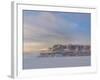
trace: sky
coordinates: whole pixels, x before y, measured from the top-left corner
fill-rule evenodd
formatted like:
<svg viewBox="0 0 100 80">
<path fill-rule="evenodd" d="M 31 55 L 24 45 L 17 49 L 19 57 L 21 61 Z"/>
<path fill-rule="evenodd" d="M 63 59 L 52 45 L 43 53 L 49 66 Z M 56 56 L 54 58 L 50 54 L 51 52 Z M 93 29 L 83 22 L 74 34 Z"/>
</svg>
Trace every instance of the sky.
<svg viewBox="0 0 100 80">
<path fill-rule="evenodd" d="M 91 35 L 91 14 L 89 13 L 83 13 L 67 12 L 62 12 L 46 11 L 41 11 L 27 10 L 23 10 L 23 21 L 24 37 L 24 53 L 28 53 L 37 52 L 42 50 L 46 50 L 50 47 L 51 47 L 56 44 L 65 44 L 63 45 L 72 44 L 77 44 L 90 45 Z"/>
</svg>

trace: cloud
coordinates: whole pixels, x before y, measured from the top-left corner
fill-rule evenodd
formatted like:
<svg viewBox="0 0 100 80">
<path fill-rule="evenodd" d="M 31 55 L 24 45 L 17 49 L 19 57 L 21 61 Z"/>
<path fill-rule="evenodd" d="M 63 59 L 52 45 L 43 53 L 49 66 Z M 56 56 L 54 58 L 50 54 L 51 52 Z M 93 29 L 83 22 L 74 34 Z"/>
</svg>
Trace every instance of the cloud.
<svg viewBox="0 0 100 80">
<path fill-rule="evenodd" d="M 35 48 L 33 49 L 40 49 L 41 47 L 44 48 L 48 46 L 55 45 L 53 44 L 60 43 L 58 44 L 62 43 L 60 44 L 77 43 L 75 44 L 79 43 L 82 44 L 80 43 L 85 43 L 85 44 L 89 43 L 89 40 L 86 39 L 86 35 L 83 34 L 85 33 L 81 31 L 81 33 L 79 29 L 80 25 L 72 21 L 67 20 L 67 18 L 65 18 L 56 14 L 57 13 L 47 12 L 31 11 L 31 12 L 26 11 L 25 13 L 24 11 L 24 19 L 23 17 L 24 21 L 24 43 L 28 43 L 28 45 L 25 45 L 27 44 L 24 45 L 28 47 L 24 48 L 28 51 L 27 49 L 26 48 L 28 48 L 30 50 L 31 49 L 30 46 L 33 47 Z M 34 44 L 37 43 L 36 45 Z M 37 44 L 39 43 L 40 45 Z M 40 48 L 38 47 L 41 46 Z"/>
<path fill-rule="evenodd" d="M 39 43 L 38 41 L 38 43 L 34 42 L 25 42 L 24 45 L 24 52 L 27 53 L 36 52 L 40 52 L 41 50 L 48 49 L 48 46 L 47 45 L 43 43 Z"/>
<path fill-rule="evenodd" d="M 29 16 L 31 17 L 26 17 L 24 24 L 25 36 L 25 37 L 29 37 L 29 35 L 32 39 L 32 35 L 34 38 L 35 36 L 40 37 L 48 37 L 48 38 L 52 37 L 55 38 L 53 37 L 65 38 L 63 37 L 67 38 L 66 37 L 70 38 L 69 34 L 70 34 L 68 30 L 73 28 L 76 27 L 75 23 L 69 22 L 66 20 L 66 21 L 60 17 L 48 12 L 39 12 L 41 13 L 36 16 L 31 16 L 33 17 Z M 30 33 L 32 34 L 29 34 Z"/>
</svg>

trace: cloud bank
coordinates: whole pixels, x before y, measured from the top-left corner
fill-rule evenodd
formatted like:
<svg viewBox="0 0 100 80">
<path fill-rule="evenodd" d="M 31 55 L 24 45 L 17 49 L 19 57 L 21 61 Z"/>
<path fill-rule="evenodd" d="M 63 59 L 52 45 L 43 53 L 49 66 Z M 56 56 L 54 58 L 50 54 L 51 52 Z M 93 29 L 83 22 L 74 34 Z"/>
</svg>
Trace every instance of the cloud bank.
<svg viewBox="0 0 100 80">
<path fill-rule="evenodd" d="M 34 51 L 39 49 L 39 50 L 43 48 L 47 48 L 55 44 L 90 44 L 90 14 L 86 13 L 71 13 L 55 12 L 51 12 L 35 11 L 30 11 L 26 10 L 22 12 L 24 13 L 23 17 L 24 25 L 23 23 L 24 31 L 24 46 L 26 51 Z M 29 50 L 26 50 L 27 49 Z"/>
</svg>

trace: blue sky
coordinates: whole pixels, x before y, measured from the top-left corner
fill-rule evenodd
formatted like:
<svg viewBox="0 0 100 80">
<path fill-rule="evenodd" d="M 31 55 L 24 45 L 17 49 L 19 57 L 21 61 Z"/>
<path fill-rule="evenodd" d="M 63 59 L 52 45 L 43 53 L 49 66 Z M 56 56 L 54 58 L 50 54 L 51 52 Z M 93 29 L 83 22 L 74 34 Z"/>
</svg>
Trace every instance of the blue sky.
<svg viewBox="0 0 100 80">
<path fill-rule="evenodd" d="M 25 10 L 23 11 L 24 31 L 24 50 L 27 52 L 42 50 L 44 49 L 44 50 L 51 46 L 55 44 L 87 44 L 85 45 L 90 44 L 91 34 L 90 35 L 91 27 L 91 17 L 90 13 L 83 13 L 67 12 L 60 12 L 38 11 Z"/>
</svg>

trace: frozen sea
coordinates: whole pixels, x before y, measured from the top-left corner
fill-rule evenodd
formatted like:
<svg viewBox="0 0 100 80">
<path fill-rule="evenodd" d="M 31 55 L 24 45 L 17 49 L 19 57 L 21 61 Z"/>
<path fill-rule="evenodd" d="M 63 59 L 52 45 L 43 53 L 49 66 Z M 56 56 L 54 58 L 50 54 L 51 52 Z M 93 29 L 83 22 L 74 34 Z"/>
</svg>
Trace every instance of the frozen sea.
<svg viewBox="0 0 100 80">
<path fill-rule="evenodd" d="M 56 68 L 60 67 L 58 68 L 63 67 L 77 67 L 86 66 L 90 66 L 91 64 L 91 56 L 74 56 L 68 57 L 70 56 L 62 57 L 38 57 L 37 58 L 38 54 L 24 54 L 23 57 L 23 69 L 34 69 L 49 68 Z"/>
</svg>

